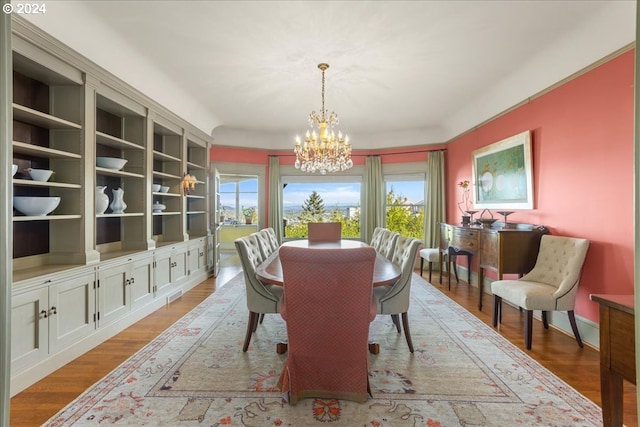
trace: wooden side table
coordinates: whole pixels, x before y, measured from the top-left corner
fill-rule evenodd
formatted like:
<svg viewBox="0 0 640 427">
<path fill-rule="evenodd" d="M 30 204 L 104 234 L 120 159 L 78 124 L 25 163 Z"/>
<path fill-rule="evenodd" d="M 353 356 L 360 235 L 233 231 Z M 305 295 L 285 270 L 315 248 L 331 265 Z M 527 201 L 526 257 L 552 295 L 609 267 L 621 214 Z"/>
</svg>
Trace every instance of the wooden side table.
<svg viewBox="0 0 640 427">
<path fill-rule="evenodd" d="M 617 427 L 623 425 L 623 379 L 636 384 L 635 351 L 634 300 L 634 295 L 601 295 L 591 294 L 590 299 L 600 304 L 600 369 L 603 423 L 604 427 Z"/>
</svg>

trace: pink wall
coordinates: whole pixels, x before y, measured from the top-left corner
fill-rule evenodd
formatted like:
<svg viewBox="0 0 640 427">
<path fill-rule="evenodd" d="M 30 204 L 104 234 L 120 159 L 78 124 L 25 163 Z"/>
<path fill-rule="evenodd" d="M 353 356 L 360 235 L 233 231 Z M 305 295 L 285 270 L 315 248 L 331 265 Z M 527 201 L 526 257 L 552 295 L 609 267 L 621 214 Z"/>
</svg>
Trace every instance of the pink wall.
<svg viewBox="0 0 640 427">
<path fill-rule="evenodd" d="M 633 187 L 634 51 L 629 51 L 583 75 L 449 143 L 447 157 L 447 216 L 449 222 L 460 222 L 460 214 L 456 207 L 461 195 L 455 183 L 471 177 L 471 154 L 474 150 L 529 129 L 532 133 L 534 200 L 535 210 L 512 213 L 508 220 L 547 225 L 552 234 L 588 238 L 591 242 L 584 268 L 575 313 L 595 322 L 599 322 L 597 305 L 589 300 L 589 293 L 634 294 L 633 275 Z"/>
</svg>

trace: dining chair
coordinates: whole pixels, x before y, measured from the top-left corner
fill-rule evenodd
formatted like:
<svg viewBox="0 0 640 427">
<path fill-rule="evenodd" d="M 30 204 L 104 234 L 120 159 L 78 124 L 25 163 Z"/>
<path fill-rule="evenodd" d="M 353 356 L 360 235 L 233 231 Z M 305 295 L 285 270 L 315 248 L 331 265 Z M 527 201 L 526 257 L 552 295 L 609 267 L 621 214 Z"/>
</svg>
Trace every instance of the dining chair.
<svg viewBox="0 0 640 427">
<path fill-rule="evenodd" d="M 378 252 L 389 260 L 391 260 L 396 247 L 397 241 L 401 234 L 389 230 L 385 230 L 382 235 L 379 247 Z"/>
<path fill-rule="evenodd" d="M 377 250 L 379 249 L 379 247 L 381 240 L 382 236 L 385 232 L 385 228 L 381 227 L 376 227 L 373 232 L 371 237 L 370 246 Z"/>
<path fill-rule="evenodd" d="M 268 239 L 270 244 L 271 250 L 275 252 L 279 247 L 280 245 L 278 239 L 274 230 L 272 227 L 268 227 L 263 229 L 260 231 L 266 235 Z"/>
<path fill-rule="evenodd" d="M 372 294 L 373 275 L 376 253 L 372 247 L 320 250 L 285 246 L 279 249 L 284 282 L 284 293 L 281 314 L 287 323 L 288 355 L 278 382 L 280 389 L 292 405 L 305 398 L 344 399 L 366 403 L 370 390 L 368 372 L 368 347 L 369 325 L 376 315 L 376 304 Z"/>
<path fill-rule="evenodd" d="M 497 327 L 502 320 L 502 301 L 504 300 L 526 311 L 526 316 L 524 330 L 526 348 L 531 349 L 532 342 L 533 310 L 541 310 L 543 325 L 545 329 L 549 329 L 548 312 L 553 311 L 567 311 L 572 330 L 579 346 L 583 347 L 576 321 L 574 311 L 575 302 L 582 269 L 590 242 L 586 239 L 547 235 L 542 235 L 536 263 L 531 271 L 518 280 L 502 280 L 494 281 L 491 285 L 494 303 L 493 319 L 493 326 Z"/>
<path fill-rule="evenodd" d="M 308 225 L 308 241 L 337 241 L 341 240 L 341 222 L 309 222 Z"/>
<path fill-rule="evenodd" d="M 401 271 L 401 276 L 393 285 L 379 286 L 374 288 L 374 292 L 378 305 L 378 315 L 391 315 L 393 322 L 396 327 L 398 333 L 401 333 L 401 328 L 399 314 L 402 319 L 402 326 L 407 344 L 411 353 L 413 353 L 414 349 L 411 337 L 407 314 L 410 301 L 410 289 L 417 252 L 423 243 L 419 240 L 411 237 L 399 236 L 397 240 L 391 261 L 399 267 Z"/>
<path fill-rule="evenodd" d="M 251 234 L 257 238 L 262 255 L 263 260 L 269 257 L 273 252 L 273 250 L 269 238 L 266 234 L 261 231 L 258 231 Z"/>
<path fill-rule="evenodd" d="M 283 290 L 281 286 L 264 284 L 256 278 L 256 269 L 264 260 L 259 244 L 258 237 L 254 234 L 236 239 L 234 243 L 241 262 L 244 275 L 246 290 L 246 299 L 249 316 L 246 334 L 243 346 L 243 352 L 247 351 L 253 333 L 256 330 L 260 316 L 266 313 L 278 313 Z"/>
</svg>

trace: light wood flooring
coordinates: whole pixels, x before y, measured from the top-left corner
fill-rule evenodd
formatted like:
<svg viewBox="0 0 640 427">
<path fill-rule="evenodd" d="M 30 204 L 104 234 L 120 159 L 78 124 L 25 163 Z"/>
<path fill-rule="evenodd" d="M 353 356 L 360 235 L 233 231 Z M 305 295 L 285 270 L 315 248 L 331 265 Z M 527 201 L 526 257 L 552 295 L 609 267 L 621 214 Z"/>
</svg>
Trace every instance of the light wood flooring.
<svg viewBox="0 0 640 427">
<path fill-rule="evenodd" d="M 10 417 L 11 426 L 39 426 L 73 400 L 86 389 L 107 374 L 197 305 L 242 270 L 234 253 L 230 253 L 223 257 L 218 277 L 207 280 L 169 305 L 160 309 L 12 398 Z M 574 338 L 554 329 L 545 330 L 539 321 L 534 320 L 533 348 L 526 352 L 544 366 L 588 398 L 600 406 L 599 353 L 590 347 L 579 348 Z M 446 284 L 438 285 L 438 274 L 434 273 L 433 282 L 439 290 L 466 308 L 484 322 L 490 325 L 492 305 L 489 297 L 485 297 L 483 312 L 477 310 L 477 288 L 461 282 L 458 286 L 453 281 L 451 291 L 447 290 Z M 523 326 L 524 314 L 504 304 L 503 320 L 499 333 L 524 351 Z M 625 381 L 624 412 L 624 423 L 630 427 L 638 427 L 636 405 L 636 387 Z M 429 274 L 425 270 L 424 278 Z"/>
</svg>

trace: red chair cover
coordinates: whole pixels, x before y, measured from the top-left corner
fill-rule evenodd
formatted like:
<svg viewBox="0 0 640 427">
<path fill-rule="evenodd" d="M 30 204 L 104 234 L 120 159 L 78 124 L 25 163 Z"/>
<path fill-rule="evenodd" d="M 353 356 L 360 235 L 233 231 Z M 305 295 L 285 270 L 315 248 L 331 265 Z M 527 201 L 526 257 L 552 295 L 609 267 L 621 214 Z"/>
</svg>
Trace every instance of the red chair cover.
<svg viewBox="0 0 640 427">
<path fill-rule="evenodd" d="M 280 247 L 279 254 L 282 265 L 284 282 L 284 294 L 281 306 L 281 314 L 287 323 L 288 345 L 288 355 L 278 385 L 292 405 L 308 397 L 346 399 L 365 403 L 370 393 L 368 375 L 368 346 L 369 324 L 376 316 L 376 304 L 372 292 L 373 274 L 376 252 L 372 247 L 349 249 L 313 249 L 289 247 Z"/>
</svg>

